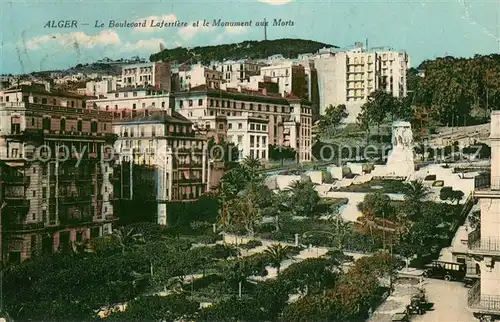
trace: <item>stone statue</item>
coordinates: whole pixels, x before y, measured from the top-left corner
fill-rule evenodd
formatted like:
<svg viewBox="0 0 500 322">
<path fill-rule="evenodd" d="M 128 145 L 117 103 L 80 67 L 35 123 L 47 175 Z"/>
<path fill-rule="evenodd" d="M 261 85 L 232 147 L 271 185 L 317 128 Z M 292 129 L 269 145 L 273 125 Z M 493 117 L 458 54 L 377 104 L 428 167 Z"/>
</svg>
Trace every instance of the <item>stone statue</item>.
<svg viewBox="0 0 500 322">
<path fill-rule="evenodd" d="M 387 161 L 386 170 L 388 175 L 402 177 L 406 177 L 414 171 L 413 144 L 412 132 L 410 123 L 406 122 L 394 122 L 392 126 L 393 144 L 393 148 L 388 157 Z"/>
</svg>

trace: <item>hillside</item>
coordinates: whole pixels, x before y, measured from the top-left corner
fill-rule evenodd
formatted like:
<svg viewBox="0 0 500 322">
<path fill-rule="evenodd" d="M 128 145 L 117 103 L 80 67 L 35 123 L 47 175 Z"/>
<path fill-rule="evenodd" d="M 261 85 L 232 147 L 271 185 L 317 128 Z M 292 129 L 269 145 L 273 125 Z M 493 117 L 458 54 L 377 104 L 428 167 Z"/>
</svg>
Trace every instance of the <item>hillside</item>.
<svg viewBox="0 0 500 322">
<path fill-rule="evenodd" d="M 339 48 L 336 46 L 331 45 L 309 40 L 295 39 L 276 39 L 278 40 L 256 41 L 245 41 L 240 43 L 228 44 L 213 46 L 203 46 L 191 48 L 178 47 L 171 49 L 166 49 L 150 56 L 150 61 L 157 61 L 161 60 L 168 61 L 176 61 L 180 63 L 190 61 L 190 63 L 201 62 L 219 61 L 235 59 L 263 59 L 273 55 L 281 54 L 286 58 L 296 58 L 299 54 L 310 53 L 314 53 L 323 48 Z"/>
</svg>

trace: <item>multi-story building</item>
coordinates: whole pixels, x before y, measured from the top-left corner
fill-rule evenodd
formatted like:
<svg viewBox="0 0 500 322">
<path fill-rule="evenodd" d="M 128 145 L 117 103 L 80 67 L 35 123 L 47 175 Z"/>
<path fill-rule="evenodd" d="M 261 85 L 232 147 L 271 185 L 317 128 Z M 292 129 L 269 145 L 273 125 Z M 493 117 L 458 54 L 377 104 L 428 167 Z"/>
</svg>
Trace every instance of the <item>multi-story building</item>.
<svg viewBox="0 0 500 322">
<path fill-rule="evenodd" d="M 274 64 L 269 66 L 261 67 L 260 71 L 260 75 L 264 77 L 269 77 L 272 81 L 277 83 L 279 87 L 279 91 L 282 96 L 285 97 L 290 94 L 294 95 L 301 98 L 307 98 L 308 91 L 307 86 L 307 80 L 304 67 L 291 61 L 286 61 L 282 62 L 277 62 Z"/>
<path fill-rule="evenodd" d="M 102 95 L 106 96 L 108 92 L 116 91 L 118 83 L 116 78 L 114 77 L 104 77 L 102 80 L 98 81 L 90 81 L 86 83 L 86 95 L 94 96 L 98 97 Z"/>
<path fill-rule="evenodd" d="M 179 88 L 175 91 L 184 91 L 196 86 L 205 85 L 210 88 L 219 89 L 221 83 L 222 77 L 222 73 L 214 68 L 209 68 L 199 64 L 191 66 L 190 70 L 184 71 L 178 71 L 179 83 Z"/>
<path fill-rule="evenodd" d="M 246 112 L 239 115 L 231 116 L 227 116 L 227 138 L 238 147 L 239 152 L 238 159 L 240 160 L 247 157 L 259 159 L 265 161 L 269 158 L 269 150 L 268 119 L 251 116 Z"/>
<path fill-rule="evenodd" d="M 349 114 L 348 122 L 355 121 L 361 107 L 373 91 L 380 89 L 390 93 L 396 97 L 405 97 L 407 93 L 406 86 L 406 72 L 409 66 L 409 59 L 407 53 L 388 50 L 366 50 L 361 47 L 348 51 L 335 53 L 330 56 L 322 57 L 315 59 L 315 65 L 318 75 L 319 103 L 320 112 L 322 116 L 329 105 L 347 105 Z"/>
<path fill-rule="evenodd" d="M 142 110 L 136 116 L 128 115 L 120 120 L 116 120 L 113 125 L 115 134 L 119 137 L 115 145 L 115 151 L 119 157 L 115 171 L 115 193 L 120 201 L 119 205 L 121 213 L 120 218 L 132 213 L 144 217 L 140 218 L 128 218 L 132 221 L 137 220 L 151 220 L 163 225 L 167 225 L 167 205 L 172 202 L 181 201 L 194 201 L 206 191 L 207 174 L 207 164 L 206 141 L 205 137 L 198 137 L 192 127 L 192 122 L 170 108 L 164 111 L 156 110 Z"/>
<path fill-rule="evenodd" d="M 175 109 L 194 123 L 197 128 L 206 130 L 209 137 L 214 137 L 216 142 L 227 137 L 228 121 L 228 116 L 241 116 L 246 112 L 249 116 L 261 118 L 268 121 L 268 143 L 281 146 L 287 145 L 301 151 L 298 155 L 298 161 L 303 162 L 311 161 L 311 129 L 312 123 L 310 103 L 295 97 L 289 97 L 285 98 L 278 94 L 268 93 L 265 88 L 261 91 L 249 91 L 240 87 L 236 89 L 218 90 L 209 89 L 205 86 L 200 86 L 189 91 L 175 93 Z"/>
<path fill-rule="evenodd" d="M 113 220 L 112 187 L 109 177 L 112 173 L 112 162 L 111 151 L 115 137 L 112 131 L 112 114 L 87 108 L 85 97 L 73 94 L 46 91 L 44 87 L 30 86 L 21 87 L 0 92 L 0 158 L 3 162 L 2 177 L 5 206 L 2 210 L 2 222 L 5 257 L 8 263 L 19 263 L 41 252 L 50 253 L 68 245 L 72 242 L 78 242 L 110 232 Z"/>
<path fill-rule="evenodd" d="M 168 110 L 173 102 L 172 96 L 166 91 L 156 89 L 152 87 L 148 87 L 144 88 L 140 87 L 135 88 L 129 87 L 121 88 L 109 93 L 107 93 L 105 98 L 93 99 L 88 100 L 89 105 L 91 103 L 94 108 L 106 111 L 112 111 L 119 116 L 122 114 L 127 115 L 131 112 L 148 109 L 149 110 Z"/>
<path fill-rule="evenodd" d="M 171 88 L 171 70 L 170 63 L 164 62 L 153 62 L 149 63 L 145 63 L 126 65 L 122 67 L 122 87 L 146 87 L 150 86 L 170 92 Z"/>
<path fill-rule="evenodd" d="M 216 65 L 216 69 L 222 73 L 222 79 L 224 83 L 230 83 L 241 82 L 246 80 L 248 81 L 250 76 L 255 76 L 260 74 L 260 70 L 261 64 L 253 61 L 247 60 L 241 60 L 237 61 L 225 61 Z"/>
<path fill-rule="evenodd" d="M 474 190 L 474 197 L 479 199 L 480 209 L 480 224 L 478 229 L 468 234 L 468 250 L 470 259 L 474 261 L 479 279 L 475 285 L 468 292 L 468 307 L 474 314 L 478 318 L 482 321 L 490 321 L 500 319 L 500 265 L 498 264 L 500 261 L 500 111 L 493 111 L 491 115 L 491 129 L 490 133 L 491 147 L 491 174 L 489 187 Z"/>
</svg>

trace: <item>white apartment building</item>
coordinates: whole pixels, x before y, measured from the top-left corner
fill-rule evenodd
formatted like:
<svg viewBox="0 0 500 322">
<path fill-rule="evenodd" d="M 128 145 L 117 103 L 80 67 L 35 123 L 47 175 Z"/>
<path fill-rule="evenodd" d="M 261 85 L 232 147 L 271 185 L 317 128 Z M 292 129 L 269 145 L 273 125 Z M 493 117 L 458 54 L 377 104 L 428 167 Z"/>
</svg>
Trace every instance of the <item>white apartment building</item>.
<svg viewBox="0 0 500 322">
<path fill-rule="evenodd" d="M 200 64 L 190 66 L 192 67 L 187 71 L 178 71 L 179 79 L 179 90 L 182 91 L 188 90 L 193 87 L 204 85 L 209 86 L 207 87 L 219 90 L 222 78 L 222 72 L 215 69 L 206 67 Z"/>
<path fill-rule="evenodd" d="M 126 114 L 134 111 L 147 109 L 150 110 L 157 110 L 155 109 L 165 110 L 169 109 L 173 101 L 172 95 L 165 91 L 149 87 L 145 88 L 132 88 L 121 88 L 113 92 L 107 93 L 105 98 L 87 100 L 87 104 L 94 107 L 93 108 L 106 111 L 112 111 L 119 114 L 124 113 Z"/>
<path fill-rule="evenodd" d="M 388 50 L 375 50 L 365 51 L 362 47 L 349 51 L 333 53 L 329 56 L 318 58 L 314 61 L 318 76 L 319 104 L 320 114 L 323 115 L 327 106 L 345 104 L 348 108 L 349 116 L 346 122 L 354 122 L 368 96 L 374 91 L 380 89 L 387 91 L 396 97 L 405 97 L 407 93 L 406 86 L 406 72 L 409 66 L 409 59 L 407 53 Z"/>
<path fill-rule="evenodd" d="M 238 159 L 241 160 L 247 157 L 256 158 L 263 161 L 267 161 L 269 154 L 269 143 L 268 126 L 269 120 L 251 116 L 246 112 L 236 116 L 227 116 L 227 138 L 237 146 L 239 151 Z"/>
<path fill-rule="evenodd" d="M 195 200 L 205 192 L 208 178 L 207 166 L 206 139 L 197 137 L 192 128 L 192 123 L 181 115 L 168 109 L 164 111 L 154 111 L 142 110 L 136 116 L 124 118 L 113 123 L 113 131 L 118 137 L 115 146 L 115 152 L 119 156 L 117 164 L 122 174 L 122 186 L 115 191 L 123 199 L 151 202 L 155 204 L 157 224 L 167 225 L 167 203 L 175 201 L 186 201 Z M 131 165 L 142 165 L 143 167 L 135 167 Z"/>
<path fill-rule="evenodd" d="M 171 67 L 169 63 L 165 62 L 153 62 L 149 63 L 141 63 L 122 66 L 122 87 L 145 87 L 152 86 L 158 89 L 169 91 L 171 90 Z"/>
<path fill-rule="evenodd" d="M 115 77 L 102 77 L 104 78 L 100 81 L 90 81 L 86 83 L 86 95 L 95 96 L 105 95 L 110 92 L 115 91 L 117 90 L 118 86 L 117 78 Z"/>
<path fill-rule="evenodd" d="M 283 98 L 278 94 L 269 93 L 264 89 L 260 91 L 245 90 L 240 87 L 236 89 L 218 90 L 209 89 L 205 86 L 200 86 L 189 91 L 175 93 L 175 109 L 194 123 L 195 127 L 207 131 L 207 136 L 215 138 L 216 142 L 227 137 L 228 125 L 228 117 L 235 116 L 242 116 L 246 112 L 251 116 L 261 118 L 268 121 L 268 142 L 273 145 L 294 147 L 298 152 L 298 162 L 306 162 L 311 161 L 311 154 L 312 142 L 311 137 L 312 115 L 309 103 L 296 97 Z"/>
<path fill-rule="evenodd" d="M 477 189 L 474 192 L 474 197 L 479 198 L 480 210 L 480 227 L 475 231 L 469 233 L 468 240 L 468 251 L 470 258 L 476 265 L 476 269 L 479 280 L 468 292 L 468 309 L 474 313 L 475 317 L 483 321 L 491 321 L 500 319 L 500 265 L 498 264 L 500 261 L 500 111 L 493 111 L 491 115 L 491 128 L 490 132 L 491 146 L 491 169 L 490 184 L 489 188 Z"/>
<path fill-rule="evenodd" d="M 279 61 L 269 66 L 261 67 L 260 72 L 261 77 L 269 77 L 272 82 L 277 82 L 279 89 L 279 93 L 284 97 L 292 93 L 296 96 L 304 98 L 307 94 L 307 83 L 304 66 L 299 65 L 291 61 Z"/>
<path fill-rule="evenodd" d="M 248 80 L 250 76 L 259 75 L 260 71 L 261 64 L 253 61 L 245 60 L 240 60 L 238 61 L 226 61 L 215 65 L 216 69 L 222 73 L 222 79 L 224 83 L 234 83 L 241 82 L 245 80 Z"/>
</svg>

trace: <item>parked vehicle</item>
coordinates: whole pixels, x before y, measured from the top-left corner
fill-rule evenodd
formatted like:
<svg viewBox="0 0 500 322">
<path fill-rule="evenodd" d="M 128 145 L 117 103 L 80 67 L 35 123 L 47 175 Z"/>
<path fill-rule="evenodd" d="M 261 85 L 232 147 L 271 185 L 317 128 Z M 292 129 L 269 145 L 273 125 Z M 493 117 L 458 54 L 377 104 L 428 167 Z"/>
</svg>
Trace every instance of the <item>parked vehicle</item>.
<svg viewBox="0 0 500 322">
<path fill-rule="evenodd" d="M 463 263 L 452 262 L 440 261 L 434 261 L 427 265 L 425 270 L 423 274 L 424 277 L 428 277 L 432 278 L 443 279 L 447 281 L 455 280 L 459 281 L 463 281 L 465 277 L 466 273 L 466 265 Z"/>
<path fill-rule="evenodd" d="M 408 314 L 417 314 L 421 315 L 425 313 L 426 311 L 430 310 L 433 305 L 433 304 L 428 302 L 424 289 L 420 289 L 418 293 L 414 294 L 411 298 L 410 303 L 406 308 L 406 312 L 408 312 Z"/>
</svg>

